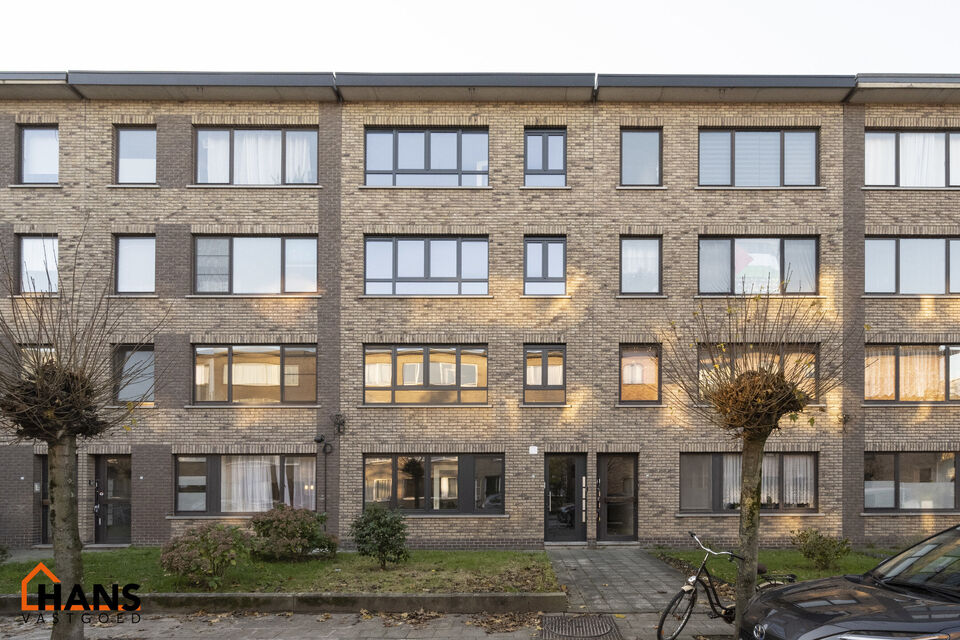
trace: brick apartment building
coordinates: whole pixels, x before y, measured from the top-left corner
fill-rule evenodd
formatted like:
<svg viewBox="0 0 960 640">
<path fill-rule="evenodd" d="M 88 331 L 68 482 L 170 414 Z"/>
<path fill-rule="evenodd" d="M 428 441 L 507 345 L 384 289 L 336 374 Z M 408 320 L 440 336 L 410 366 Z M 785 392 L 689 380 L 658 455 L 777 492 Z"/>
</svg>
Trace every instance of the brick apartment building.
<svg viewBox="0 0 960 640">
<path fill-rule="evenodd" d="M 793 529 L 811 526 L 861 542 L 900 541 L 953 524 L 960 515 L 955 456 L 960 443 L 960 76 L 741 76 L 71 73 L 0 74 L 0 240 L 23 289 L 49 255 L 66 275 L 76 254 L 81 265 L 97 265 L 117 304 L 130 306 L 118 348 L 166 307 L 171 312 L 151 350 L 135 355 L 166 376 L 153 402 L 137 410 L 136 426 L 81 446 L 79 480 L 82 539 L 93 544 L 157 544 L 200 520 L 242 521 L 278 501 L 324 511 L 341 538 L 365 504 L 377 502 L 405 511 L 415 545 L 434 547 L 537 547 L 546 542 L 680 542 L 690 528 L 729 542 L 736 538 L 736 445 L 714 428 L 688 420 L 662 379 L 674 364 L 661 357 L 658 329 L 747 281 L 788 280 L 780 292 L 788 304 L 819 301 L 848 328 L 870 325 L 865 344 L 816 344 L 787 358 L 829 349 L 851 350 L 847 385 L 818 399 L 813 427 L 803 421 L 770 439 L 764 473 L 763 537 L 781 544 Z M 26 547 L 47 542 L 45 446 L 21 443 L 0 446 L 0 543 Z"/>
</svg>

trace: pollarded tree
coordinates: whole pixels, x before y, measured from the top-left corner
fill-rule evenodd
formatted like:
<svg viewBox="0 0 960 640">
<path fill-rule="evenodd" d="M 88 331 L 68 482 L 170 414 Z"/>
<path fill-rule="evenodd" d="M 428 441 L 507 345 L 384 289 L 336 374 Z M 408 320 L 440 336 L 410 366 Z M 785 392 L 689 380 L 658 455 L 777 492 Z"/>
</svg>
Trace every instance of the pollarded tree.
<svg viewBox="0 0 960 640">
<path fill-rule="evenodd" d="M 738 295 L 702 302 L 686 321 L 671 320 L 662 340 L 665 354 L 667 386 L 696 420 L 718 426 L 741 444 L 741 472 L 739 538 L 741 555 L 745 558 L 737 570 L 735 635 L 739 636 L 741 614 L 756 588 L 763 457 L 767 438 L 787 424 L 798 422 L 803 411 L 843 383 L 846 361 L 857 352 L 842 347 L 852 340 L 862 342 L 862 330 L 845 331 L 838 313 L 827 311 L 820 300 L 796 299 L 763 293 L 750 295 Z M 806 417 L 814 425 L 814 416 Z"/>
<path fill-rule="evenodd" d="M 65 278 L 58 262 L 59 246 L 56 237 L 40 237 L 28 251 L 18 251 L 21 262 L 15 272 L 6 268 L 5 285 L 11 295 L 0 309 L 0 430 L 6 431 L 9 441 L 43 442 L 47 444 L 50 482 L 50 515 L 56 573 L 63 584 L 82 583 L 81 543 L 79 533 L 76 478 L 78 441 L 97 437 L 117 428 L 130 429 L 135 422 L 135 410 L 145 399 L 152 398 L 159 377 L 152 360 L 136 356 L 139 348 L 150 346 L 167 313 L 153 318 L 147 327 L 126 317 L 129 305 L 112 298 L 108 275 L 98 264 L 80 272 L 75 258 Z M 78 616 L 60 616 L 53 628 L 52 638 L 83 638 L 83 627 Z M 125 349 L 118 350 L 115 343 L 121 335 Z M 74 250 L 82 244 L 82 233 Z"/>
</svg>

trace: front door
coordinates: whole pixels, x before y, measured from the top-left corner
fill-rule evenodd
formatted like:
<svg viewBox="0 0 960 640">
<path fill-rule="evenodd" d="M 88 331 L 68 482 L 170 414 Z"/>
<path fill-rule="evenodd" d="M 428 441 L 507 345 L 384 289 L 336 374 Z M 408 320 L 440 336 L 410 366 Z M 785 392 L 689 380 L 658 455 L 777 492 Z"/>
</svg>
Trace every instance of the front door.
<svg viewBox="0 0 960 640">
<path fill-rule="evenodd" d="M 635 454 L 599 454 L 598 460 L 598 540 L 635 540 L 637 536 L 636 525 L 636 470 L 637 458 Z"/>
<path fill-rule="evenodd" d="M 128 454 L 114 456 L 102 455 L 97 456 L 95 474 L 95 541 L 101 544 L 124 544 L 131 542 L 131 458 Z"/>
<path fill-rule="evenodd" d="M 582 454 L 546 454 L 545 459 L 545 540 L 549 542 L 566 541 L 586 541 L 586 456 Z"/>
</svg>

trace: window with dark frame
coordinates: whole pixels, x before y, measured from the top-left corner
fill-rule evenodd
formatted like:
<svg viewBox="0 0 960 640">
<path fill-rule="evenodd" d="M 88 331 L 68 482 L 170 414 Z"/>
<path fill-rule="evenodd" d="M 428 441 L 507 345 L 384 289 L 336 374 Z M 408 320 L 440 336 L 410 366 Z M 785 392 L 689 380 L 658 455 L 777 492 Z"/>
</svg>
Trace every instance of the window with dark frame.
<svg viewBox="0 0 960 640">
<path fill-rule="evenodd" d="M 199 294 L 264 295 L 317 293 L 317 236 L 194 236 L 194 293 Z"/>
<path fill-rule="evenodd" d="M 364 456 L 364 477 L 363 506 L 378 504 L 386 508 L 403 511 L 442 515 L 446 513 L 504 514 L 504 454 L 464 454 L 368 454 Z"/>
<path fill-rule="evenodd" d="M 365 295 L 486 295 L 488 291 L 488 239 L 484 237 L 462 237 L 450 236 L 428 237 L 396 236 L 366 236 L 365 241 Z"/>
<path fill-rule="evenodd" d="M 132 402 L 152 405 L 155 397 L 155 359 L 153 345 L 120 345 L 115 348 L 115 365 L 117 372 L 117 388 L 115 392 L 115 399 L 120 403 Z"/>
<path fill-rule="evenodd" d="M 565 370 L 566 352 L 566 345 L 524 345 L 524 363 L 525 369 L 523 395 L 523 404 L 564 404 L 566 400 L 566 374 Z"/>
<path fill-rule="evenodd" d="M 316 475 L 315 455 L 254 455 L 192 454 L 175 456 L 175 480 L 176 492 L 174 509 L 177 514 L 195 514 L 216 515 L 257 513 L 270 510 L 279 504 L 294 508 L 314 510 L 316 506 Z"/>
<path fill-rule="evenodd" d="M 960 345 L 921 344 L 913 345 L 867 344 L 864 353 L 865 379 L 864 396 L 865 402 L 896 402 L 900 403 L 933 402 L 955 403 L 960 401 Z"/>
<path fill-rule="evenodd" d="M 21 294 L 56 294 L 59 289 L 58 254 L 58 236 L 22 235 L 18 237 L 19 257 L 19 288 Z"/>
<path fill-rule="evenodd" d="M 960 132 L 955 131 L 917 130 L 867 130 L 865 134 L 865 152 L 864 156 L 865 186 L 915 188 L 960 187 Z"/>
<path fill-rule="evenodd" d="M 661 266 L 662 258 L 661 237 L 620 236 L 620 293 L 628 295 L 655 295 L 660 294 L 662 289 Z"/>
<path fill-rule="evenodd" d="M 157 184 L 156 171 L 157 160 L 156 127 L 140 127 L 118 126 L 116 130 L 116 178 L 117 184 Z"/>
<path fill-rule="evenodd" d="M 662 129 L 641 129 L 621 128 L 620 182 L 620 186 L 662 186 L 661 170 L 662 156 Z"/>
<path fill-rule="evenodd" d="M 314 185 L 318 183 L 318 151 L 317 130 L 301 128 L 253 129 L 239 128 L 197 128 L 196 133 L 196 184 L 225 184 L 258 186 L 281 185 Z"/>
<path fill-rule="evenodd" d="M 798 129 L 763 130 L 701 129 L 699 149 L 699 186 L 769 187 L 818 186 L 818 131 Z"/>
<path fill-rule="evenodd" d="M 960 238 L 900 237 L 867 237 L 865 241 L 865 258 L 864 269 L 866 294 L 916 295 L 960 294 Z"/>
<path fill-rule="evenodd" d="M 153 294 L 155 290 L 156 264 L 156 243 L 155 236 L 145 236 L 117 235 L 115 241 L 115 289 L 118 294 Z"/>
<path fill-rule="evenodd" d="M 800 382 L 801 388 L 815 403 L 820 399 L 818 382 L 819 372 L 819 344 L 784 344 L 773 346 L 754 344 L 733 343 L 723 345 L 723 349 L 708 349 L 704 344 L 698 347 L 700 384 L 701 388 L 708 377 L 718 370 L 725 376 L 746 370 L 753 370 L 763 367 L 778 366 L 780 371 L 785 372 L 788 380 Z"/>
<path fill-rule="evenodd" d="M 202 404 L 315 404 L 317 397 L 317 350 L 315 345 L 194 345 L 194 403 Z"/>
<path fill-rule="evenodd" d="M 488 187 L 489 157 L 489 135 L 486 129 L 390 129 L 368 128 L 365 133 L 365 185 L 370 186 L 465 187 Z"/>
<path fill-rule="evenodd" d="M 525 162 L 524 185 L 530 187 L 566 187 L 566 129 L 531 129 L 527 128 L 525 132 Z"/>
<path fill-rule="evenodd" d="M 809 295 L 818 293 L 819 269 L 819 237 L 733 237 L 701 236 L 699 240 L 699 293 L 709 295 L 749 294 L 766 293 L 771 288 L 773 293 L 784 295 Z"/>
<path fill-rule="evenodd" d="M 524 295 L 566 295 L 566 237 L 550 237 L 528 236 L 524 238 Z"/>
<path fill-rule="evenodd" d="M 741 453 L 680 453 L 680 512 L 726 513 L 740 511 Z M 816 512 L 818 508 L 818 455 L 814 453 L 766 453 L 763 458 L 761 489 L 761 511 L 766 512 Z"/>
<path fill-rule="evenodd" d="M 660 375 L 661 357 L 660 345 L 644 344 L 621 344 L 620 349 L 620 387 L 619 404 L 644 404 L 659 403 L 661 399 L 661 379 Z"/>
<path fill-rule="evenodd" d="M 958 509 L 957 497 L 960 493 L 957 489 L 956 452 L 922 451 L 918 452 L 864 452 L 864 511 L 913 511 L 917 512 L 938 511 L 954 511 Z"/>
<path fill-rule="evenodd" d="M 487 345 L 364 345 L 364 404 L 420 405 L 425 404 L 486 404 L 488 399 L 487 376 Z"/>
<path fill-rule="evenodd" d="M 19 129 L 19 144 L 20 148 L 18 172 L 19 184 L 57 184 L 59 180 L 59 130 L 57 125 L 21 125 Z"/>
</svg>

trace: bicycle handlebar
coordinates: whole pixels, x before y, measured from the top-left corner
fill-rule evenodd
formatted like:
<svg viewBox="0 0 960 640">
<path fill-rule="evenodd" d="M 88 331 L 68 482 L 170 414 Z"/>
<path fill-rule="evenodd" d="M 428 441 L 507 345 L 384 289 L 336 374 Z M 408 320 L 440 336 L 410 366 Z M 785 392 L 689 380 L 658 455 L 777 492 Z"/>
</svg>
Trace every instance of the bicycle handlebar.
<svg viewBox="0 0 960 640">
<path fill-rule="evenodd" d="M 705 546 L 696 534 L 692 531 L 688 531 L 689 534 L 701 549 L 714 556 L 728 556 L 730 560 L 736 559 L 742 561 L 746 560 L 742 556 L 728 551 L 717 552 Z"/>
</svg>

